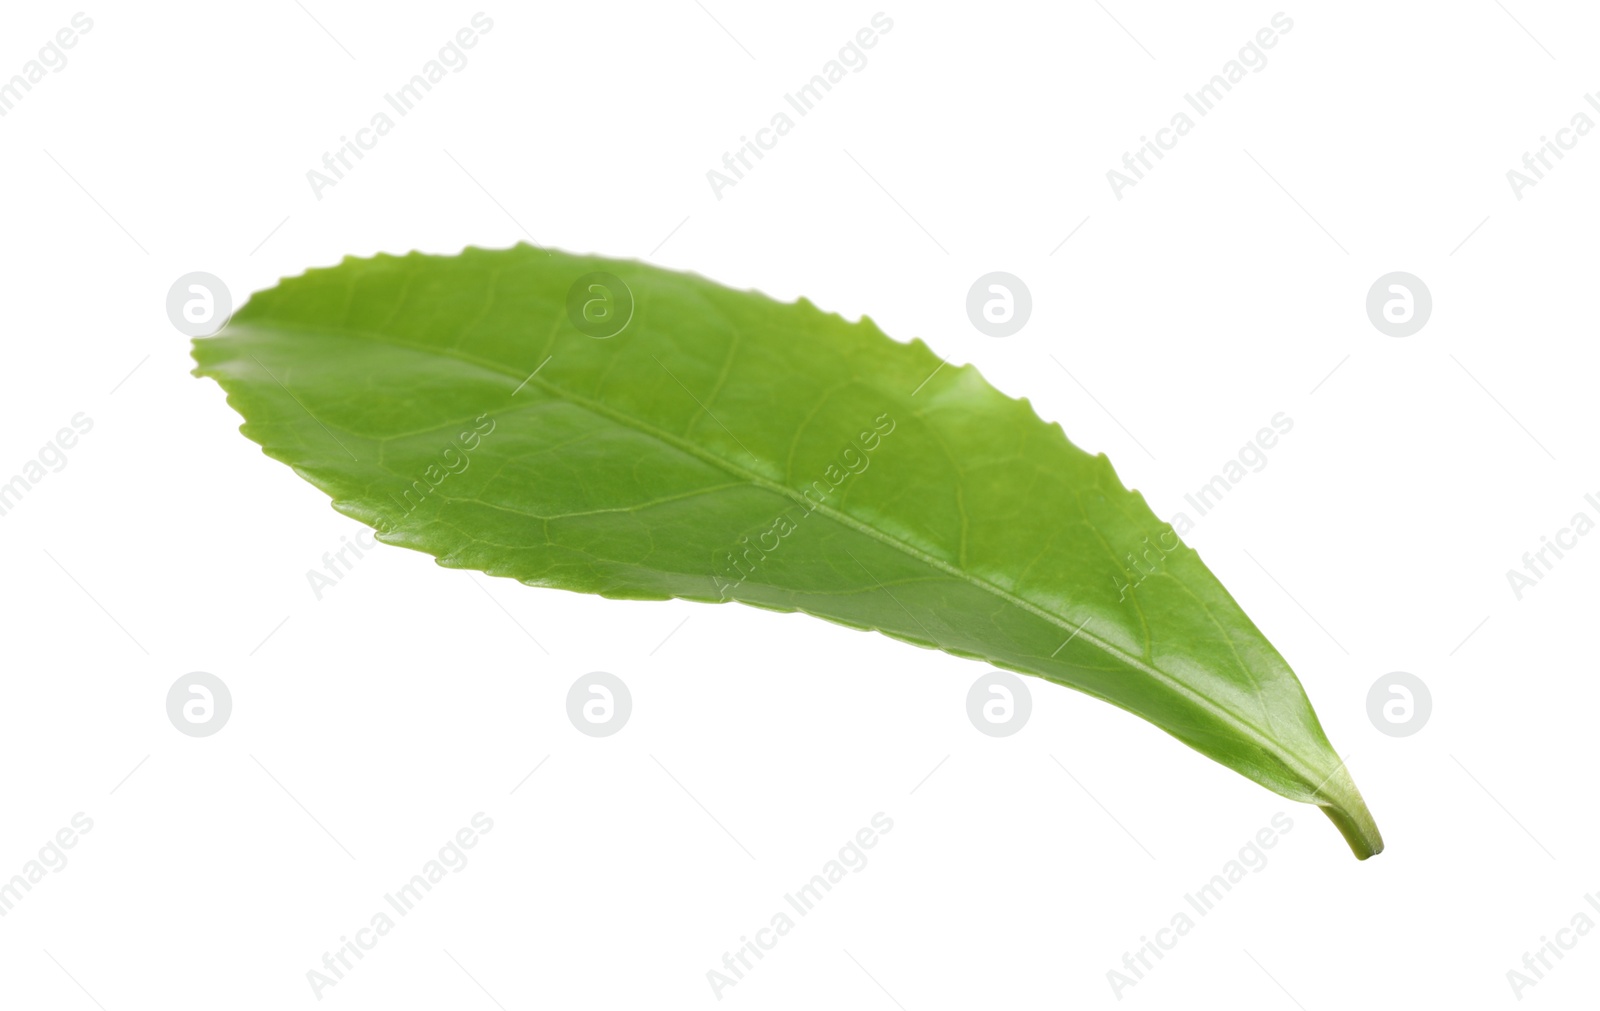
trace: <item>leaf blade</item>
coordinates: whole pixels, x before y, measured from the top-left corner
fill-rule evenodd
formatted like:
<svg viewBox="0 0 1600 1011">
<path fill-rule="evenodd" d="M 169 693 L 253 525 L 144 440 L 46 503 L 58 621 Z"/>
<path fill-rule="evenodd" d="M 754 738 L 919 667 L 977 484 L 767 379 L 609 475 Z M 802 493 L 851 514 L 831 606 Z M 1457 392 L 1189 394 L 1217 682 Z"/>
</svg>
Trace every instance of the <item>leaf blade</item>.
<svg viewBox="0 0 1600 1011">
<path fill-rule="evenodd" d="M 1381 837 L 1291 669 L 1200 560 L 1119 480 L 1106 457 L 1085 454 L 1027 404 L 996 391 L 970 366 L 947 366 L 922 342 L 894 343 L 866 318 L 853 324 L 803 301 L 786 304 L 647 265 L 519 247 L 509 250 L 351 260 L 289 280 L 253 298 L 217 337 L 195 341 L 196 373 L 217 379 L 243 417 L 245 434 L 333 497 L 335 507 L 379 529 L 381 540 L 433 553 L 441 564 L 617 598 L 727 600 L 809 614 L 1062 683 L 1136 713 L 1216 760 L 1290 798 L 1323 806 L 1359 857 L 1380 851 Z M 627 327 L 607 341 L 580 332 L 566 312 L 568 288 L 596 271 L 622 278 L 633 299 Z"/>
</svg>

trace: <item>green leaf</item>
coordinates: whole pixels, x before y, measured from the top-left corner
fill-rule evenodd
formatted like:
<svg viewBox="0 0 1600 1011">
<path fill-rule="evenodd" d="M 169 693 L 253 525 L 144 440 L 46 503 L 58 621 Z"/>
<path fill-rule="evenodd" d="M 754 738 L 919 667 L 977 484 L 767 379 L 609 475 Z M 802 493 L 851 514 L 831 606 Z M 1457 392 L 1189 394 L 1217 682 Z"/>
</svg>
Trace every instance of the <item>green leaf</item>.
<svg viewBox="0 0 1600 1011">
<path fill-rule="evenodd" d="M 971 367 L 946 365 L 922 342 L 893 342 L 868 319 L 850 323 L 803 300 L 792 305 L 644 264 L 523 247 L 342 261 L 256 294 L 216 337 L 195 341 L 196 374 L 216 379 L 245 421 L 241 432 L 332 497 L 335 509 L 374 527 L 382 541 L 434 554 L 442 565 L 615 598 L 729 601 L 811 615 L 1067 685 L 1135 713 L 1206 755 L 1288 798 L 1321 806 L 1362 859 L 1383 848 L 1375 824 L 1289 666 L 1201 561 L 1115 474 L 1107 458 L 1083 453 L 1026 402 L 1000 394 Z"/>
</svg>

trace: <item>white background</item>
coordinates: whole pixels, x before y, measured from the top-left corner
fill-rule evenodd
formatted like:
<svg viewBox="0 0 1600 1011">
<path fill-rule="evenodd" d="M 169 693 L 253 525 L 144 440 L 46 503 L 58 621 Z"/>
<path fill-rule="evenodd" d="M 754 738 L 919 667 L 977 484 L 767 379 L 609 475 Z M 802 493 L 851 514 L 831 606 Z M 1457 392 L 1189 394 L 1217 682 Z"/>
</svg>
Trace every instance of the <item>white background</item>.
<svg viewBox="0 0 1600 1011">
<path fill-rule="evenodd" d="M 1281 811 L 1294 830 L 1119 1003 L 1154 1008 L 1508 1007 L 1518 1002 L 1506 975 L 1600 890 L 1593 794 L 1597 536 L 1587 537 L 1519 602 L 1505 577 L 1597 494 L 1593 248 L 1600 135 L 1590 135 L 1519 201 L 1505 173 L 1588 105 L 1600 14 L 1547 0 L 1284 8 L 1294 29 L 1143 181 L 1116 200 L 1105 174 L 1272 19 L 1275 5 L 996 2 L 885 7 L 894 29 L 745 179 L 716 199 L 705 174 L 871 20 L 877 6 L 674 1 L 486 6 L 494 29 L 345 179 L 316 199 L 305 175 L 471 20 L 475 5 L 264 1 L 108 5 L 55 71 L 1 118 L 0 482 L 18 472 L 79 411 L 94 428 L 0 523 L 4 589 L 0 878 L 17 873 L 79 811 L 95 826 L 0 923 L 0 1006 L 56 1008 L 286 1008 L 318 1005 L 306 976 L 480 810 L 495 824 L 454 873 L 320 1001 L 349 1008 L 717 1007 L 707 975 L 879 811 L 895 825 L 854 872 L 719 1001 L 730 1008 L 1118 1007 L 1108 974 Z M 525 241 L 649 260 L 879 322 L 892 336 L 923 339 L 1035 405 L 1170 516 L 1280 410 L 1295 429 L 1186 537 L 1294 666 L 1384 830 L 1388 852 L 1359 864 L 1319 812 L 1280 799 L 1112 707 L 1038 681 L 1024 731 L 992 740 L 967 722 L 964 697 L 984 666 L 811 620 L 734 606 L 612 602 L 439 569 L 425 556 L 382 546 L 318 601 L 305 574 L 357 527 L 243 437 L 217 386 L 189 377 L 188 343 L 165 317 L 167 287 L 192 269 L 220 275 L 237 297 L 343 256 Z M 963 309 L 968 285 L 992 269 L 1015 272 L 1033 291 L 1033 318 L 1016 337 L 982 337 Z M 1433 317 L 1414 337 L 1388 338 L 1366 319 L 1366 289 L 1391 270 L 1414 272 L 1432 289 Z M 594 669 L 625 679 L 635 711 L 616 737 L 581 736 L 564 712 L 568 686 Z M 204 740 L 178 734 L 163 708 L 174 679 L 201 669 L 232 688 L 231 722 Z M 1367 720 L 1368 687 L 1396 669 L 1426 681 L 1435 712 L 1417 736 L 1392 739 Z M 19 71 L 79 8 L 43 1 L 0 12 L 0 79 Z M 1572 1008 L 1600 982 L 1600 936 L 1588 935 L 1522 999 L 1527 1007 Z"/>
</svg>

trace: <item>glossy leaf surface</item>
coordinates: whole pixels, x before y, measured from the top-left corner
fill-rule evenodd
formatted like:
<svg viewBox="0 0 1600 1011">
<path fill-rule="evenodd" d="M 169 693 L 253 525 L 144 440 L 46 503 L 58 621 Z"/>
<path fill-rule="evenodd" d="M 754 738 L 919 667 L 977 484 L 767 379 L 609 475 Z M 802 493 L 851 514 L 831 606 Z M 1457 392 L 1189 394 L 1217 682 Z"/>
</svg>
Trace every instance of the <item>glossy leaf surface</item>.
<svg viewBox="0 0 1600 1011">
<path fill-rule="evenodd" d="M 218 336 L 196 341 L 197 374 L 217 379 L 244 420 L 243 433 L 329 495 L 336 509 L 374 527 L 383 541 L 434 554 L 442 564 L 605 597 L 727 601 L 805 613 L 1067 685 L 1133 712 L 1226 766 L 1291 799 L 1320 805 L 1363 859 L 1383 848 L 1377 829 L 1289 666 L 1194 553 L 1117 476 L 1106 458 L 1081 452 L 1027 403 L 997 392 L 973 368 L 947 365 L 921 342 L 896 343 L 875 326 L 643 264 L 522 247 L 346 261 L 258 292 Z"/>
</svg>

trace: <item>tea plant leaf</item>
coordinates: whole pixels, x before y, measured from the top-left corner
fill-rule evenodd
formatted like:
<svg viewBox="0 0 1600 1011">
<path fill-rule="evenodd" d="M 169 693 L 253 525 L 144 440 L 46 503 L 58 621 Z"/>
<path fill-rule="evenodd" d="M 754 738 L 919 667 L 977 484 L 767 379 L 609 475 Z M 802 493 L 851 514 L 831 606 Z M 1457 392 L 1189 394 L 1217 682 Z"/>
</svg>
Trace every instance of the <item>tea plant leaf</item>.
<svg viewBox="0 0 1600 1011">
<path fill-rule="evenodd" d="M 802 300 L 792 305 L 648 265 L 523 247 L 344 261 L 257 293 L 216 337 L 195 341 L 196 374 L 216 379 L 245 421 L 241 432 L 330 496 L 336 509 L 374 527 L 383 541 L 433 554 L 442 565 L 615 598 L 727 601 L 807 614 L 1064 684 L 1135 713 L 1202 753 L 1288 798 L 1321 806 L 1362 859 L 1382 850 L 1378 830 L 1289 666 L 1201 561 L 1116 475 L 1106 457 L 1083 453 L 1027 403 L 997 392 L 972 367 L 947 365 L 921 341 L 893 342 L 868 319 L 852 323 Z"/>
</svg>

